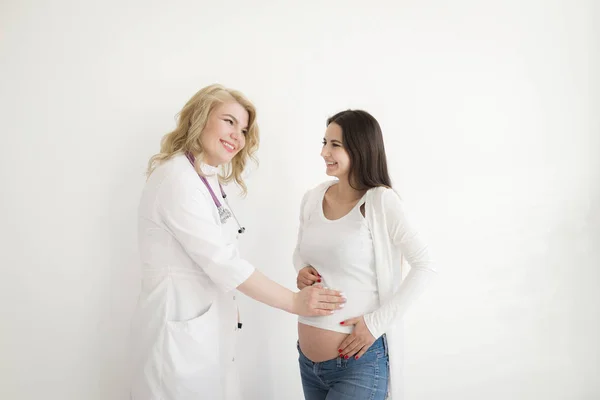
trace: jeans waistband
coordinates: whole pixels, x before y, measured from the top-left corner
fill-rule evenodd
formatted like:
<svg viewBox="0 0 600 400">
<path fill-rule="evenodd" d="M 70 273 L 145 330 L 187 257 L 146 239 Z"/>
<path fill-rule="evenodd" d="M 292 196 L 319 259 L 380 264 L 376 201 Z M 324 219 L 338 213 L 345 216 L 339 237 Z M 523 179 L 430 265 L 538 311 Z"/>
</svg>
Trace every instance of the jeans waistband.
<svg viewBox="0 0 600 400">
<path fill-rule="evenodd" d="M 371 345 L 367 351 L 370 351 L 378 349 L 383 349 L 384 351 L 384 355 L 387 356 L 389 355 L 388 350 L 387 336 L 384 334 L 380 337 Z M 297 342 L 297 348 L 300 354 L 309 361 L 310 361 L 302 352 L 299 345 L 299 342 Z M 335 360 L 331 360 L 329 361 L 333 361 Z"/>
</svg>

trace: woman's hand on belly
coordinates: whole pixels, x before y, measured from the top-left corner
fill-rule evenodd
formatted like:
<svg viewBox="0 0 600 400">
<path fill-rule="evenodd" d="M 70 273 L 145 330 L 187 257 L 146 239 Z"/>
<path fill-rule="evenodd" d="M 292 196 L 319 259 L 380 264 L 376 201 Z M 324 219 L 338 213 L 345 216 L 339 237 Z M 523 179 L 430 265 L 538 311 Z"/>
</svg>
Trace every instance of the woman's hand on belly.
<svg viewBox="0 0 600 400">
<path fill-rule="evenodd" d="M 312 286 L 315 282 L 320 283 L 321 281 L 321 276 L 315 268 L 311 266 L 306 266 L 300 270 L 297 276 L 297 285 L 298 289 L 302 290 L 304 288 L 308 286 Z"/>
<path fill-rule="evenodd" d="M 345 357 L 346 359 L 353 356 L 357 359 L 361 357 L 370 347 L 375 342 L 376 338 L 371 333 L 367 327 L 363 317 L 352 318 L 339 323 L 344 326 L 353 326 L 353 330 L 351 334 L 346 337 L 342 342 L 339 349 L 340 355 Z"/>
</svg>

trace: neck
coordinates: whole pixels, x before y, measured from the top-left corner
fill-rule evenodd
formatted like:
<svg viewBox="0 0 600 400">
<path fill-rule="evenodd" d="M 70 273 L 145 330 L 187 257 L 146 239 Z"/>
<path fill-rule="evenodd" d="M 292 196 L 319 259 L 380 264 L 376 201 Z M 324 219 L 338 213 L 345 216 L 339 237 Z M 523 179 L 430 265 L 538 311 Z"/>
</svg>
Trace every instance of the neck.
<svg viewBox="0 0 600 400">
<path fill-rule="evenodd" d="M 186 156 L 193 165 L 197 172 L 201 171 L 204 175 L 215 175 L 218 171 L 218 163 L 212 163 L 205 158 L 199 158 L 195 155 L 191 153 L 186 153 Z"/>
<path fill-rule="evenodd" d="M 185 155 L 190 154 L 192 160 L 199 163 L 204 164 L 210 167 L 217 168 L 220 166 L 218 163 L 211 158 L 205 154 L 201 156 L 197 154 L 189 153 L 185 153 L 187 154 Z"/>
<path fill-rule="evenodd" d="M 347 177 L 339 178 L 339 182 L 336 186 L 336 191 L 339 199 L 350 202 L 355 201 L 364 195 L 364 191 L 360 191 L 355 189 L 351 187 L 349 181 Z"/>
<path fill-rule="evenodd" d="M 208 166 L 216 168 L 219 167 L 219 164 L 206 155 L 203 156 L 200 161 Z"/>
</svg>

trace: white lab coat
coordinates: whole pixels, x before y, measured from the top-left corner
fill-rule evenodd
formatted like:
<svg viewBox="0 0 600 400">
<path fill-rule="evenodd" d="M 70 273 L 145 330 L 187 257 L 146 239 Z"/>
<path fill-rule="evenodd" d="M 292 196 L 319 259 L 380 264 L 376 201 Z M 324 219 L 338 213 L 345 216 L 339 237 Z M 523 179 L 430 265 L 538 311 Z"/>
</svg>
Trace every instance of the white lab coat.
<svg viewBox="0 0 600 400">
<path fill-rule="evenodd" d="M 235 298 L 235 288 L 251 275 L 255 269 L 247 261 L 240 259 L 237 247 L 237 226 L 232 218 L 221 224 L 217 209 L 207 189 L 185 156 L 181 154 L 163 163 L 150 175 L 143 192 L 139 208 L 138 240 L 142 266 L 142 286 L 137 308 L 132 322 L 133 379 L 131 393 L 131 400 L 190 400 L 195 399 L 236 400 L 241 398 L 235 364 L 235 339 L 237 331 L 238 313 Z M 207 178 L 219 200 L 223 203 L 215 174 Z"/>
</svg>

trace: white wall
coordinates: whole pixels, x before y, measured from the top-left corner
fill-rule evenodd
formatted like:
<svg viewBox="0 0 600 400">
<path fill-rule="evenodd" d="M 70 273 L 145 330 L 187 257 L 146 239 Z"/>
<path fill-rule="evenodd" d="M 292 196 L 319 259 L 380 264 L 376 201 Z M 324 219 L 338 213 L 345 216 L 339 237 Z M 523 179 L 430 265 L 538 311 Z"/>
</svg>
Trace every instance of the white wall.
<svg viewBox="0 0 600 400">
<path fill-rule="evenodd" d="M 249 196 L 233 205 L 249 232 L 241 243 L 243 254 L 267 274 L 290 288 L 295 286 L 291 258 L 296 233 L 299 201 L 304 191 L 325 178 L 319 152 L 326 117 L 346 107 L 363 107 L 381 120 L 394 182 L 417 214 L 439 261 L 440 277 L 407 317 L 407 399 L 600 399 L 600 294 L 600 240 L 599 5 L 593 1 L 386 1 L 269 2 L 133 1 L 4 0 L 0 4 L 0 98 L 2 221 L 0 300 L 0 399 L 126 400 L 128 323 L 137 297 L 136 210 L 148 157 L 158 150 L 159 138 L 174 126 L 174 116 L 196 90 L 215 81 L 241 90 L 257 103 L 262 131 L 261 166 L 249 176 Z M 295 350 L 295 317 L 244 299 L 242 306 L 246 317 L 239 354 L 247 399 L 302 399 Z"/>
</svg>

